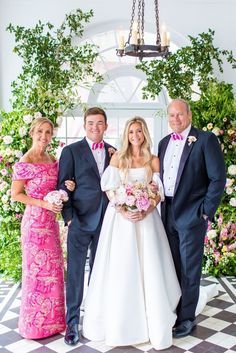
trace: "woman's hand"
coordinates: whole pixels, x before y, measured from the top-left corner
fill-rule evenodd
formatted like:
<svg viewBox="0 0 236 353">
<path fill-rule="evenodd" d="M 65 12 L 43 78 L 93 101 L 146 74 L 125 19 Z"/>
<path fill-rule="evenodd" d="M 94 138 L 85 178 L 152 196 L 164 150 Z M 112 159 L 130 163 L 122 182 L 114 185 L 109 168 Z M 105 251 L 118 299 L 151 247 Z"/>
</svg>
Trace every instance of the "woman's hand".
<svg viewBox="0 0 236 353">
<path fill-rule="evenodd" d="M 40 199 L 41 203 L 40 207 L 47 209 L 55 213 L 56 214 L 61 212 L 62 210 L 63 205 L 61 204 L 59 205 L 54 203 L 50 203 L 47 201 L 41 200 Z"/>
<path fill-rule="evenodd" d="M 121 208 L 119 211 L 122 215 L 125 218 L 132 222 L 137 222 L 142 220 L 146 217 L 147 213 L 144 211 L 140 211 L 134 212 L 126 210 L 125 210 Z"/>
<path fill-rule="evenodd" d="M 73 192 L 75 188 L 75 182 L 72 180 L 66 180 L 65 183 L 65 185 L 69 191 Z"/>
</svg>

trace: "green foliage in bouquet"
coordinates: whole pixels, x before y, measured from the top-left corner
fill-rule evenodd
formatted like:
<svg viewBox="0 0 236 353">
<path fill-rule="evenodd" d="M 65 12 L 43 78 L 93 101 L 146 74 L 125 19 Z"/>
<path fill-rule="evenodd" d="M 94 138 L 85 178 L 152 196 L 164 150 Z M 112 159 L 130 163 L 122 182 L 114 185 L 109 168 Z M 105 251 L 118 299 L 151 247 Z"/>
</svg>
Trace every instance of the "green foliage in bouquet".
<svg viewBox="0 0 236 353">
<path fill-rule="evenodd" d="M 218 81 L 215 74 L 215 68 L 218 67 L 219 72 L 223 73 L 223 61 L 229 62 L 234 70 L 236 67 L 236 61 L 231 51 L 221 50 L 213 45 L 214 31 L 210 30 L 208 32 L 199 34 L 196 38 L 189 36 L 190 41 L 190 45 L 181 48 L 167 58 L 167 60 L 155 60 L 142 62 L 137 67 L 145 72 L 147 76 L 147 84 L 143 89 L 143 95 L 145 99 L 149 97 L 156 98 L 163 88 L 167 90 L 171 98 L 176 98 L 180 97 L 189 101 L 193 115 L 193 125 L 206 131 L 212 131 L 218 138 L 224 154 L 227 172 L 227 181 L 225 191 L 220 205 L 216 215 L 215 223 L 211 224 L 211 228 L 215 231 L 215 238 L 213 243 L 207 236 L 206 240 L 203 264 L 203 272 L 211 274 L 215 276 L 224 275 L 235 275 L 236 263 L 236 241 L 235 237 L 236 213 L 236 155 L 235 151 L 236 143 L 236 102 L 233 91 L 233 85 Z M 221 236 L 222 232 L 225 234 L 227 228 L 229 236 Z"/>
<path fill-rule="evenodd" d="M 97 47 L 88 43 L 77 45 L 74 41 L 83 36 L 84 28 L 93 15 L 92 11 L 84 12 L 79 9 L 67 15 L 61 26 L 57 30 L 52 24 L 39 21 L 34 28 L 26 28 L 10 24 L 7 30 L 14 34 L 16 43 L 14 51 L 22 60 L 22 71 L 12 85 L 12 104 L 13 110 L 9 112 L 1 111 L 0 132 L 0 254 L 0 272 L 17 280 L 21 277 L 20 225 L 24 209 L 23 205 L 11 201 L 10 193 L 12 166 L 29 148 L 31 144 L 31 140 L 28 134 L 31 121 L 39 116 L 46 116 L 54 122 L 55 127 L 59 127 L 62 121 L 62 115 L 67 111 L 73 109 L 79 105 L 83 107 L 79 90 L 81 86 L 89 88 L 95 82 L 100 82 L 102 78 L 99 73 L 94 70 L 94 62 L 98 55 Z M 51 145 L 51 152 L 55 153 L 59 143 L 55 138 Z"/>
</svg>

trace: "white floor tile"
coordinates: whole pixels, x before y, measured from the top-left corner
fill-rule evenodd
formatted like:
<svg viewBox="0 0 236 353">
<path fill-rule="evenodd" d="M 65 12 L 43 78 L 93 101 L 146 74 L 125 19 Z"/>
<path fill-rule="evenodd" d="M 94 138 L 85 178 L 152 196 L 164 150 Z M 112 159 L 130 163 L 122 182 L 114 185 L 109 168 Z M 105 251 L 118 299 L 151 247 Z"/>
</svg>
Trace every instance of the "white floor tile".
<svg viewBox="0 0 236 353">
<path fill-rule="evenodd" d="M 209 342 L 220 345 L 221 346 L 229 349 L 235 345 L 236 345 L 236 337 L 234 337 L 230 335 L 220 332 L 219 332 L 206 339 L 207 342 Z"/>
<path fill-rule="evenodd" d="M 37 342 L 33 340 L 27 340 L 23 339 L 23 340 L 18 341 L 14 343 L 10 344 L 4 347 L 8 350 L 13 353 L 27 353 L 31 351 L 40 347 L 42 347 L 42 345 Z"/>
<path fill-rule="evenodd" d="M 225 328 L 230 325 L 230 323 L 216 318 L 211 318 L 213 317 L 209 318 L 208 318 L 202 321 L 197 325 L 201 326 L 206 327 L 210 329 L 215 329 L 213 330 L 219 331 L 223 330 Z"/>
</svg>

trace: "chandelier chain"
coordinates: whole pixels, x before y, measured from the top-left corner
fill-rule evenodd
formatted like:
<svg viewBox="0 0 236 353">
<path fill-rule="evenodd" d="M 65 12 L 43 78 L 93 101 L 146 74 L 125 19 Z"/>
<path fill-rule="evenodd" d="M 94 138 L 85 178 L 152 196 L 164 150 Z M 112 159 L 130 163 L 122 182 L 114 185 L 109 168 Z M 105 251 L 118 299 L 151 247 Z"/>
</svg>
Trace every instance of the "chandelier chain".
<svg viewBox="0 0 236 353">
<path fill-rule="evenodd" d="M 133 0 L 132 9 L 131 18 L 129 32 L 128 38 L 128 42 L 129 44 L 132 35 L 132 31 L 134 22 L 135 15 L 136 1 L 137 0 Z"/>
<path fill-rule="evenodd" d="M 155 8 L 156 24 L 156 35 L 157 33 L 156 43 L 157 45 L 161 45 L 161 40 L 159 28 L 160 28 L 159 19 L 159 15 L 158 0 L 154 0 Z"/>
</svg>

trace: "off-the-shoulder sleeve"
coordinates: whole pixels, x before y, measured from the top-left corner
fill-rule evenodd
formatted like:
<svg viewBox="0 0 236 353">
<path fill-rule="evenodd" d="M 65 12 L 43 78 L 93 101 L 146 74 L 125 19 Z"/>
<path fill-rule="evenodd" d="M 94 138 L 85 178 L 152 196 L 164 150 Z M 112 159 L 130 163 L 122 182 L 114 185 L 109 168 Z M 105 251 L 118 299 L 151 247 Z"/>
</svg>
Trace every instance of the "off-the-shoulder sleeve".
<svg viewBox="0 0 236 353">
<path fill-rule="evenodd" d="M 164 188 L 162 182 L 160 178 L 160 174 L 156 172 L 154 173 L 153 174 L 153 181 L 158 185 L 158 189 L 161 197 L 161 201 L 164 201 L 165 198 L 164 193 Z"/>
<path fill-rule="evenodd" d="M 119 173 L 119 169 L 113 166 L 111 166 L 109 165 L 105 170 L 102 176 L 101 181 L 101 189 L 104 191 L 106 191 L 118 188 L 120 186 L 121 182 L 120 174 Z"/>
<path fill-rule="evenodd" d="M 21 162 L 17 162 L 13 167 L 13 171 L 12 180 L 16 181 L 17 180 L 25 180 L 32 179 L 35 175 L 35 168 L 34 164 Z"/>
</svg>

